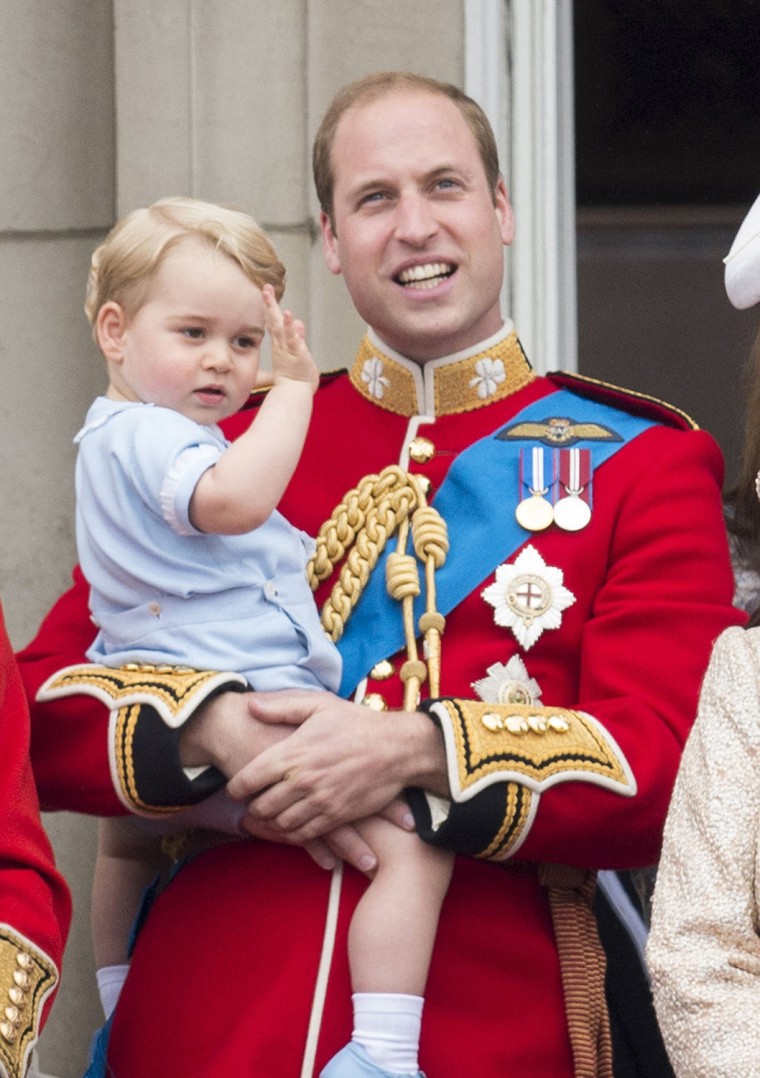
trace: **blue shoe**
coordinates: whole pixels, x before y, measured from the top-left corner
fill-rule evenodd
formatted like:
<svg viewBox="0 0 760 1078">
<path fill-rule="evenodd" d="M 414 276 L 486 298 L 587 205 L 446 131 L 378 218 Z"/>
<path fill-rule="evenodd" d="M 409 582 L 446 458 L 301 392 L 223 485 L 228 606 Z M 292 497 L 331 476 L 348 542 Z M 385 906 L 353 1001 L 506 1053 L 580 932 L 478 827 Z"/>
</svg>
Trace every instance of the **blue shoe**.
<svg viewBox="0 0 760 1078">
<path fill-rule="evenodd" d="M 375 1064 L 365 1050 L 358 1044 L 351 1042 L 332 1058 L 321 1073 L 320 1078 L 425 1078 L 424 1073 L 418 1070 L 414 1075 L 408 1074 L 393 1074 L 381 1068 Z"/>
</svg>

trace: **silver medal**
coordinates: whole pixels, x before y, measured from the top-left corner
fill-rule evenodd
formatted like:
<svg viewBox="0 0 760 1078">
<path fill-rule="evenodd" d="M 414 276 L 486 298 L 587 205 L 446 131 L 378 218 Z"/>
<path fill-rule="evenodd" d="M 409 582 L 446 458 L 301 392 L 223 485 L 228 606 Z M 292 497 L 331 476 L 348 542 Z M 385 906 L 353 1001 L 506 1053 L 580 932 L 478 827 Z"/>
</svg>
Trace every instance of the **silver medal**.
<svg viewBox="0 0 760 1078">
<path fill-rule="evenodd" d="M 582 500 L 579 494 L 570 494 L 558 501 L 554 507 L 553 514 L 555 523 L 562 529 L 570 532 L 582 530 L 589 523 L 591 516 L 591 511 L 586 502 Z"/>
<path fill-rule="evenodd" d="M 572 448 L 563 452 L 560 464 L 560 478 L 566 494 L 558 500 L 554 507 L 554 520 L 561 529 L 571 532 L 582 530 L 591 520 L 591 510 L 589 504 L 581 497 L 590 476 L 585 475 L 583 481 L 581 477 L 581 454 L 579 449 Z M 588 468 L 583 467 L 586 473 Z"/>
</svg>

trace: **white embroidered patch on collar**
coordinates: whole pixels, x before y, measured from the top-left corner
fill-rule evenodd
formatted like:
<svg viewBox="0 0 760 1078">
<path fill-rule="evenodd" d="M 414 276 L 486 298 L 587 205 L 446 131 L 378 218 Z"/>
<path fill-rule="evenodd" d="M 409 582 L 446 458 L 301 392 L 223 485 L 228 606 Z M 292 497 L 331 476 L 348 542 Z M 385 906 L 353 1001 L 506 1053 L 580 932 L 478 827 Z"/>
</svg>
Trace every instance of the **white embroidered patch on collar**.
<svg viewBox="0 0 760 1078">
<path fill-rule="evenodd" d="M 495 570 L 495 581 L 482 592 L 483 598 L 495 608 L 495 623 L 511 629 L 521 646 L 527 651 L 538 639 L 545 629 L 557 629 L 561 623 L 561 613 L 576 601 L 575 596 L 563 585 L 563 573 L 561 569 L 547 565 L 534 546 L 528 545 L 515 560 L 514 564 L 505 563 Z"/>
</svg>

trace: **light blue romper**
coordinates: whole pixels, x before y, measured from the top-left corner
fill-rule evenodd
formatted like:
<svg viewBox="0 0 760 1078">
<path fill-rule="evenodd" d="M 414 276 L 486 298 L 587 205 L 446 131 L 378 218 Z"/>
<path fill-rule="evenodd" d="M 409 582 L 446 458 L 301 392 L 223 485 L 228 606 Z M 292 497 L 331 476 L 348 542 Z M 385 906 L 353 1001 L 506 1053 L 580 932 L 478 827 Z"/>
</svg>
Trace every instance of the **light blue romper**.
<svg viewBox="0 0 760 1078">
<path fill-rule="evenodd" d="M 126 662 L 182 664 L 201 669 L 241 672 L 255 691 L 296 687 L 338 689 L 341 672 L 341 656 L 323 631 L 304 570 L 314 542 L 275 510 L 264 524 L 246 535 L 211 535 L 197 531 L 189 521 L 189 503 L 197 481 L 229 445 L 218 427 L 201 425 L 172 410 L 148 404 L 113 401 L 100 396 L 91 406 L 84 426 L 75 439 L 79 447 L 76 469 L 77 539 L 80 564 L 91 588 L 90 609 L 99 634 L 87 654 L 91 661 L 117 667 Z"/>
</svg>

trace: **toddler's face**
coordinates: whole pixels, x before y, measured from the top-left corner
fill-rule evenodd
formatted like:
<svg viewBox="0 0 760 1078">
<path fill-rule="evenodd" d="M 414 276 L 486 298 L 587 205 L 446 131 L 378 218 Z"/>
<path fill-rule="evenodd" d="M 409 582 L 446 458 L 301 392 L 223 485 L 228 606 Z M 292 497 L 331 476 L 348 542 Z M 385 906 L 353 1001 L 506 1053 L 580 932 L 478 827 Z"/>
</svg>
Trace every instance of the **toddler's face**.
<svg viewBox="0 0 760 1078">
<path fill-rule="evenodd" d="M 261 291 L 232 259 L 202 243 L 187 239 L 169 252 L 151 284 L 143 306 L 127 320 L 121 357 L 110 379 L 122 396 L 167 407 L 203 424 L 213 424 L 236 412 L 245 403 L 255 382 L 264 332 L 264 304 Z"/>
</svg>

